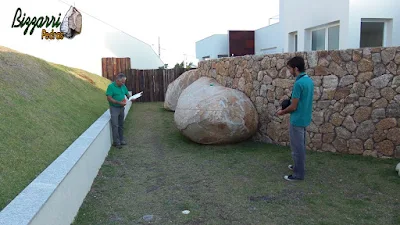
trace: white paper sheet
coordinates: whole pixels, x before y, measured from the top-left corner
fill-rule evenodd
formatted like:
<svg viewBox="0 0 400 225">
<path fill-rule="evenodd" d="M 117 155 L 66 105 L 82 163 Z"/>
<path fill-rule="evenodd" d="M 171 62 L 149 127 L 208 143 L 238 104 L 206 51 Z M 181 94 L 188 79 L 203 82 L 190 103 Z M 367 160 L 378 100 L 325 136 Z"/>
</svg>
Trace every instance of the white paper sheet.
<svg viewBox="0 0 400 225">
<path fill-rule="evenodd" d="M 130 101 L 133 99 L 136 99 L 142 96 L 143 92 L 144 91 L 140 92 L 132 96 L 127 100 Z"/>
</svg>

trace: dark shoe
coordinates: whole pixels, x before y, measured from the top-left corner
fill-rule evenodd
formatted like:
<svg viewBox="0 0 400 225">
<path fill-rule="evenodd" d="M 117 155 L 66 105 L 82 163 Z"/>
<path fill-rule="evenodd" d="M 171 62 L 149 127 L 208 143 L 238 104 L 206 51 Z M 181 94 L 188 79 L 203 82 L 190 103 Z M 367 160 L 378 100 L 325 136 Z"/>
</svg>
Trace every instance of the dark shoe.
<svg viewBox="0 0 400 225">
<path fill-rule="evenodd" d="M 301 179 L 296 178 L 291 175 L 288 175 L 284 176 L 284 179 L 288 181 L 301 181 Z"/>
<path fill-rule="evenodd" d="M 288 165 L 288 168 L 291 170 L 293 170 L 293 165 Z"/>
<path fill-rule="evenodd" d="M 114 142 L 112 146 L 117 147 L 115 148 L 121 149 L 122 148 L 121 144 L 115 143 Z"/>
<path fill-rule="evenodd" d="M 126 141 L 121 141 L 121 145 L 127 145 Z"/>
</svg>

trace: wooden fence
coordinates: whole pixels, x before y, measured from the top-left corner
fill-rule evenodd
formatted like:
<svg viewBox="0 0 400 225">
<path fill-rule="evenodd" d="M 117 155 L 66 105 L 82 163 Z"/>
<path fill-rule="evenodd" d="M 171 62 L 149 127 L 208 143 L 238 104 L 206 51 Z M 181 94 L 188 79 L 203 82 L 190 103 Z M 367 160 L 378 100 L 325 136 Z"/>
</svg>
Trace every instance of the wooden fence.
<svg viewBox="0 0 400 225">
<path fill-rule="evenodd" d="M 143 70 L 131 69 L 131 73 L 127 78 L 126 87 L 134 94 L 143 91 L 143 96 L 136 101 L 143 102 L 147 102 L 164 101 L 166 92 L 169 84 L 177 78 L 187 70 L 180 68 L 178 69 L 169 69 L 147 70 Z"/>
<path fill-rule="evenodd" d="M 133 94 L 143 91 L 143 95 L 136 101 L 141 102 L 153 102 L 164 101 L 166 92 L 169 84 L 179 77 L 180 75 L 189 70 L 189 69 L 180 68 L 168 69 L 139 70 L 137 69 L 127 69 L 128 64 L 130 66 L 130 58 L 103 58 L 102 61 L 103 72 L 102 76 L 114 82 L 114 77 L 121 72 L 127 76 L 126 85 L 129 91 L 132 91 Z"/>
<path fill-rule="evenodd" d="M 130 58 L 102 58 L 102 76 L 112 81 L 114 81 L 114 79 L 117 74 L 122 72 L 126 75 L 128 75 L 130 71 L 131 67 L 131 62 Z"/>
</svg>

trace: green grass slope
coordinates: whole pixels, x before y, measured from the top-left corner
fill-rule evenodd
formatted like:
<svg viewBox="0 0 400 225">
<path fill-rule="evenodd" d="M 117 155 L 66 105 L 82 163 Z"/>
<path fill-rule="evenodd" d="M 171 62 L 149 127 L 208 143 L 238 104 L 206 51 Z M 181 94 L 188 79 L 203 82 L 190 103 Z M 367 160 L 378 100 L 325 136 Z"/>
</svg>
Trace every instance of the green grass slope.
<svg viewBox="0 0 400 225">
<path fill-rule="evenodd" d="M 54 160 L 100 116 L 108 109 L 105 94 L 105 90 L 110 81 L 100 76 L 77 69 L 55 64 L 0 46 L 0 148 L 0 211 Z"/>
</svg>

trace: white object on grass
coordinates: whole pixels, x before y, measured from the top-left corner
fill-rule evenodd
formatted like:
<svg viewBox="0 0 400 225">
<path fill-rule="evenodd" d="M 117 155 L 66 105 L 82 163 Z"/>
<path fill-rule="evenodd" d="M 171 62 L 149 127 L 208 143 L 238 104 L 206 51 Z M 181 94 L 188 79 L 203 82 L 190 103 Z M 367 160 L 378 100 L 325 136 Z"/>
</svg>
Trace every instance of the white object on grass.
<svg viewBox="0 0 400 225">
<path fill-rule="evenodd" d="M 189 214 L 191 212 L 189 210 L 185 210 L 181 212 L 184 214 Z"/>
<path fill-rule="evenodd" d="M 143 91 L 141 92 L 140 92 L 132 96 L 127 100 L 130 101 L 133 99 L 136 99 L 142 96 Z"/>
<path fill-rule="evenodd" d="M 398 163 L 395 170 L 398 171 L 398 175 L 400 176 L 400 163 Z"/>
</svg>

